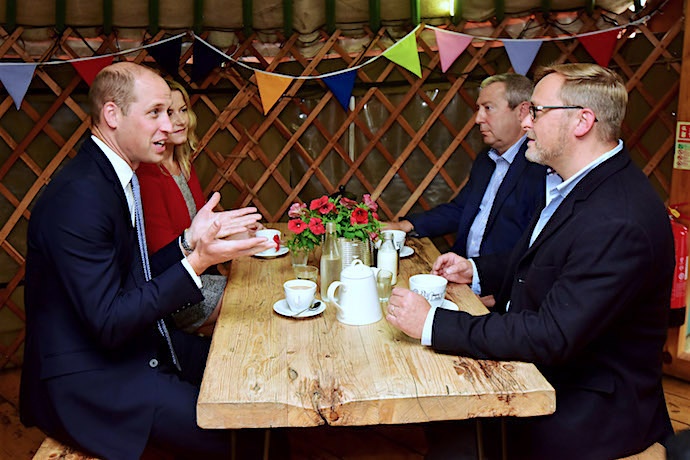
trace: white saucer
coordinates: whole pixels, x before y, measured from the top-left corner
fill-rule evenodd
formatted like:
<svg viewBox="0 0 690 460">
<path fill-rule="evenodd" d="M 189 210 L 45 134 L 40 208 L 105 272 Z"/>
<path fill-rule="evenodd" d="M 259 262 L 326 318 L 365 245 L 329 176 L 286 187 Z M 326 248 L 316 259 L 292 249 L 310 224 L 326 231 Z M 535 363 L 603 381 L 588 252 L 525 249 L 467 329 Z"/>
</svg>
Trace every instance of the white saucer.
<svg viewBox="0 0 690 460">
<path fill-rule="evenodd" d="M 260 253 L 254 255 L 257 257 L 264 258 L 273 258 L 281 256 L 289 252 L 289 250 L 286 246 L 282 246 L 277 252 L 272 251 L 268 253 L 264 252 Z"/>
<path fill-rule="evenodd" d="M 413 248 L 406 246 L 404 246 L 400 251 L 399 256 L 400 258 L 404 258 L 413 255 L 415 251 L 414 250 Z"/>
<path fill-rule="evenodd" d="M 440 308 L 443 308 L 449 310 L 459 311 L 459 307 L 453 302 L 447 299 L 444 299 L 443 303 L 441 304 Z"/>
<path fill-rule="evenodd" d="M 322 301 L 320 306 L 315 310 L 307 310 L 303 312 L 296 316 L 293 316 L 293 312 L 289 308 L 285 299 L 282 299 L 273 304 L 273 310 L 277 313 L 281 315 L 298 319 L 310 317 L 315 316 L 322 313 L 326 308 L 326 303 Z"/>
</svg>

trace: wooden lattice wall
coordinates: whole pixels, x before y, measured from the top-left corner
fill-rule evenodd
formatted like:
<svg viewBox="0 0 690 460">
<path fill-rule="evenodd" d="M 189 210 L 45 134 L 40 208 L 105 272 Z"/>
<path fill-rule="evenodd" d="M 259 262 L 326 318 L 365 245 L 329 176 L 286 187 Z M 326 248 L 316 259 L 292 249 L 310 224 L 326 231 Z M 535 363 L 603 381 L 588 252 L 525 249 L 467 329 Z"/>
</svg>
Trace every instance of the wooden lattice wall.
<svg viewBox="0 0 690 460">
<path fill-rule="evenodd" d="M 225 208 L 255 205 L 269 222 L 285 220 L 290 203 L 333 192 L 341 185 L 358 194 L 369 193 L 379 201 L 382 219 L 388 220 L 447 201 L 463 186 L 473 158 L 482 146 L 472 118 L 477 85 L 485 76 L 511 70 L 504 48 L 491 41 L 476 41 L 444 75 L 434 46 L 421 34 L 417 40 L 423 67 L 422 79 L 381 58 L 357 72 L 354 109 L 346 113 L 318 80 L 296 80 L 269 113 L 264 117 L 252 74 L 232 65 L 211 73 L 202 84 L 192 84 L 186 63 L 192 55 L 190 47 L 183 52 L 179 74 L 188 82 L 199 119 L 201 146 L 195 164 L 206 192 L 221 191 Z M 89 119 L 86 109 L 86 85 L 69 65 L 39 66 L 20 111 L 6 93 L 0 93 L 0 366 L 20 365 L 24 335 L 23 286 L 26 227 L 34 201 L 54 173 L 75 154 L 81 139 L 88 133 Z M 610 64 L 626 79 L 631 101 L 622 134 L 635 160 L 665 200 L 669 194 L 682 47 L 681 0 L 667 2 L 663 15 L 655 15 L 648 24 L 622 32 Z M 239 43 L 221 51 L 233 56 L 254 56 L 260 68 L 290 75 L 315 75 L 359 64 L 374 52 L 384 51 L 386 30 L 367 31 L 362 50 L 353 54 L 343 47 L 340 32 L 320 32 L 320 47 L 313 56 L 306 57 L 297 35 L 283 39 L 277 56 L 269 60 L 262 55 L 259 36 L 239 36 Z M 41 56 L 30 55 L 23 38 L 24 28 L 18 27 L 10 33 L 0 27 L 0 60 L 53 61 L 55 54 L 80 57 L 70 46 L 82 34 L 68 27 Z M 576 40 L 544 42 L 534 64 L 593 61 Z M 558 23 L 537 14 L 526 21 L 544 37 L 562 36 Z M 578 13 L 578 34 L 598 29 L 606 12 Z M 93 55 L 119 52 L 116 34 L 90 39 L 99 44 Z M 157 66 L 144 49 L 125 58 Z M 491 37 L 504 37 L 511 18 L 494 25 Z M 154 42 L 178 31 L 162 31 L 147 40 Z M 631 21 L 625 14 L 615 17 L 620 25 Z M 450 29 L 462 32 L 467 25 L 462 23 Z"/>
</svg>

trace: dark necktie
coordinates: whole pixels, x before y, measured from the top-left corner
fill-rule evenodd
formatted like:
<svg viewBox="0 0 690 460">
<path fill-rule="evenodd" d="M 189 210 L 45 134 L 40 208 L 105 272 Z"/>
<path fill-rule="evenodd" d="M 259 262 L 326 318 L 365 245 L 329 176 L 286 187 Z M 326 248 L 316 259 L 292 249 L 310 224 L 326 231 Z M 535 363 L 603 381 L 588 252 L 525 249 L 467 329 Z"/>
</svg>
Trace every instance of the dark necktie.
<svg viewBox="0 0 690 460">
<path fill-rule="evenodd" d="M 144 223 L 141 202 L 139 182 L 135 172 L 132 177 L 131 182 L 134 199 L 134 203 L 135 225 L 138 238 L 138 242 L 145 278 L 147 282 L 151 280 L 151 274 L 146 241 Z M 157 324 L 158 330 L 168 346 L 172 361 L 176 368 L 181 372 L 181 368 L 171 340 L 169 332 L 165 323 L 162 319 L 158 319 Z"/>
</svg>

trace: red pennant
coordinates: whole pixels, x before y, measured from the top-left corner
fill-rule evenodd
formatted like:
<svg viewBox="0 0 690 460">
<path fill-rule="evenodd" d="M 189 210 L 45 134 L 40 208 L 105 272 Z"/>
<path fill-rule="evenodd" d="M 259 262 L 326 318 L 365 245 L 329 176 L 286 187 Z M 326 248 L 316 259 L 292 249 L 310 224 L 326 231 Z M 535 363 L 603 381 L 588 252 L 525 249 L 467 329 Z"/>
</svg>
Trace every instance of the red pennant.
<svg viewBox="0 0 690 460">
<path fill-rule="evenodd" d="M 607 67 L 613 54 L 619 33 L 618 29 L 598 33 L 589 34 L 578 37 L 579 41 L 594 59 L 596 63 L 603 67 Z"/>
<path fill-rule="evenodd" d="M 113 55 L 109 55 L 92 59 L 88 59 L 73 61 L 71 63 L 83 80 L 90 86 L 98 73 L 101 70 L 109 65 L 113 62 Z"/>
</svg>

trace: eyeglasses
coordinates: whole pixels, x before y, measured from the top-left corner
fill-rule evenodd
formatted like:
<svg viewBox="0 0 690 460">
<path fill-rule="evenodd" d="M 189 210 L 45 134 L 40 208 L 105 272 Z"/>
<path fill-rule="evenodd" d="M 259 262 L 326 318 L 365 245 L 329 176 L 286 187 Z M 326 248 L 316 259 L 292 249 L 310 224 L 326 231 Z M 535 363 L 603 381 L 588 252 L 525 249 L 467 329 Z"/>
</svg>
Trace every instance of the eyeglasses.
<svg viewBox="0 0 690 460">
<path fill-rule="evenodd" d="M 537 113 L 545 110 L 558 109 L 584 109 L 584 106 L 542 106 L 540 105 L 536 106 L 530 103 L 529 110 L 532 121 L 536 120 Z"/>
</svg>

